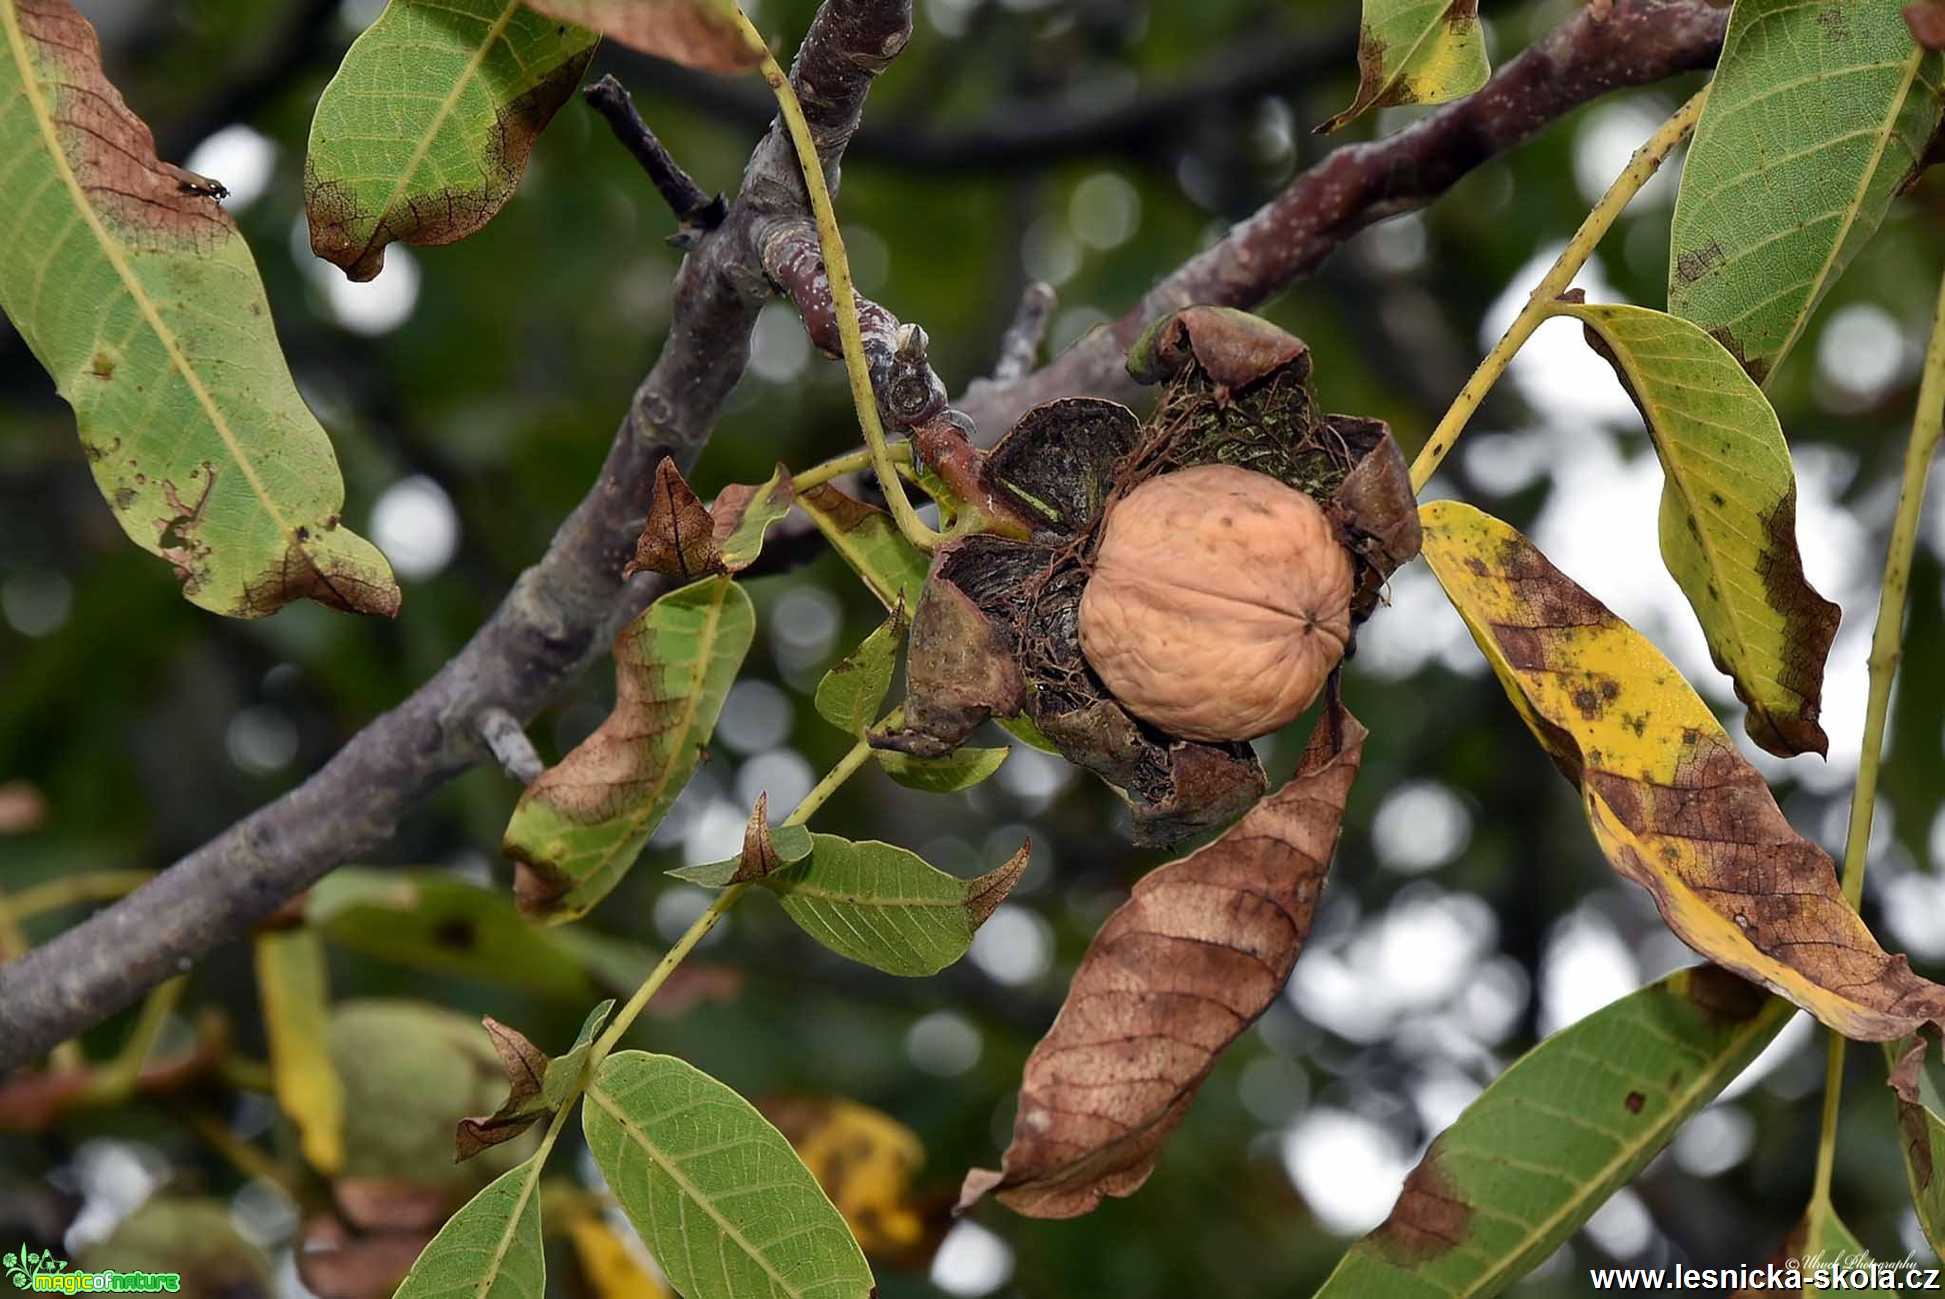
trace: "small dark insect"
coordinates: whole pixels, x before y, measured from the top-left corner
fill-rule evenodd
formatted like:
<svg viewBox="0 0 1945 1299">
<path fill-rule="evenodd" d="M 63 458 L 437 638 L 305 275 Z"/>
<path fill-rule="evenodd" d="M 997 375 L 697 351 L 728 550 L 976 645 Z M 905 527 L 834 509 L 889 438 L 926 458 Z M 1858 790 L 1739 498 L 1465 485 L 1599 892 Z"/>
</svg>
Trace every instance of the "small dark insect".
<svg viewBox="0 0 1945 1299">
<path fill-rule="evenodd" d="M 226 186 L 219 181 L 181 168 L 176 168 L 179 189 L 184 193 L 220 200 L 228 197 L 229 193 Z"/>
</svg>

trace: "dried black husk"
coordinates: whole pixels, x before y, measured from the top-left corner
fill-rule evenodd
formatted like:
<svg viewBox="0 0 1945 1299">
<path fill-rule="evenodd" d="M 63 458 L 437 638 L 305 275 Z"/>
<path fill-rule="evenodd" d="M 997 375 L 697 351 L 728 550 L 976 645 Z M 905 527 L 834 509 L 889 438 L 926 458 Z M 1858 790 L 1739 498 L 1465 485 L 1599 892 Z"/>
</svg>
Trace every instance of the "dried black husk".
<svg viewBox="0 0 1945 1299">
<path fill-rule="evenodd" d="M 990 716 L 1025 716 L 1070 760 L 1099 774 L 1129 801 L 1138 839 L 1166 844 L 1230 822 L 1264 794 L 1267 779 L 1249 744 L 1196 742 L 1168 734 L 1130 715 L 1103 686 L 1081 653 L 1078 609 L 1105 516 L 1114 501 L 1153 476 L 1196 465 L 1222 463 L 1262 472 L 1311 495 L 1329 511 L 1355 561 L 1354 622 L 1368 618 L 1390 573 L 1419 552 L 1418 516 L 1403 459 L 1381 420 L 1320 413 L 1310 385 L 1311 359 L 1304 343 L 1256 316 L 1204 306 L 1166 316 L 1131 349 L 1129 367 L 1135 378 L 1163 385 L 1156 409 L 1144 423 L 1118 402 L 1078 397 L 1047 402 L 1027 412 L 982 462 L 984 487 L 1012 508 L 1030 540 L 979 533 L 941 546 L 913 622 L 904 725 L 872 739 L 878 745 L 927 756 L 950 752 Z"/>
</svg>

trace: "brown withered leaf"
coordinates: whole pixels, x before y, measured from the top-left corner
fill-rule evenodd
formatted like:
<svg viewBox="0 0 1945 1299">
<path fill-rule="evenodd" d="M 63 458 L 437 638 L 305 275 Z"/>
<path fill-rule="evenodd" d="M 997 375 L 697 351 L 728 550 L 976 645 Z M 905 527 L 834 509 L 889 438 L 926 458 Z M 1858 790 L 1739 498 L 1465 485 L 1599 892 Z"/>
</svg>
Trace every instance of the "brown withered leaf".
<svg viewBox="0 0 1945 1299">
<path fill-rule="evenodd" d="M 1133 378 L 1148 384 L 1171 378 L 1193 361 L 1224 389 L 1240 389 L 1286 367 L 1293 367 L 1293 377 L 1300 383 L 1309 377 L 1311 365 L 1306 343 L 1259 316 L 1232 308 L 1194 305 L 1167 315 L 1151 326 L 1128 351 L 1128 367 Z"/>
<path fill-rule="evenodd" d="M 465 1161 L 483 1150 L 517 1137 L 547 1112 L 541 1094 L 549 1057 L 521 1033 L 487 1015 L 481 1020 L 505 1072 L 509 1087 L 509 1098 L 491 1115 L 461 1118 L 455 1133 L 456 1161 Z"/>
<path fill-rule="evenodd" d="M 393 1293 L 434 1233 L 445 1210 L 441 1203 L 439 1217 L 421 1227 L 389 1227 L 381 1222 L 367 1231 L 348 1226 L 334 1215 L 320 1214 L 306 1221 L 300 1246 L 295 1252 L 295 1265 L 306 1290 L 322 1299 L 383 1299 Z"/>
<path fill-rule="evenodd" d="M 1091 1212 L 1105 1195 L 1129 1196 L 1149 1177 L 1166 1138 L 1185 1114 L 1220 1052 L 1259 1016 L 1279 994 L 1301 950 L 1338 836 L 1344 804 L 1361 760 L 1365 730 L 1349 713 L 1337 708 L 1319 719 L 1297 773 L 1212 843 L 1145 876 L 1092 942 L 1057 1019 L 1027 1061 L 1013 1135 L 1000 1171 L 974 1170 L 965 1178 L 961 1211 L 987 1194 L 1028 1217 L 1064 1218 Z"/>
<path fill-rule="evenodd" d="M 766 51 L 746 35 L 736 19 L 735 0 L 528 0 L 529 7 L 549 16 L 586 27 L 643 52 L 701 70 L 727 74 L 745 71 L 758 65 Z"/>
<path fill-rule="evenodd" d="M 681 474 L 672 457 L 665 457 L 658 463 L 648 514 L 633 558 L 622 571 L 625 578 L 646 570 L 683 582 L 724 571 L 713 519 Z"/>
<path fill-rule="evenodd" d="M 1353 620 L 1361 622 L 1372 614 L 1391 573 L 1418 555 L 1423 541 L 1416 500 L 1404 456 L 1382 421 L 1358 416 L 1326 415 L 1326 426 L 1356 458 L 1327 505 L 1359 560 L 1352 608 Z"/>
<path fill-rule="evenodd" d="M 1940 0 L 1918 0 L 1903 7 L 1902 14 L 1914 39 L 1926 49 L 1936 51 L 1945 50 L 1945 3 Z"/>
<path fill-rule="evenodd" d="M 1915 975 L 1905 956 L 1886 954 L 1842 893 L 1830 856 L 1791 828 L 1763 779 L 1721 728 L 1712 711 L 1649 642 L 1556 568 L 1514 528 L 1461 502 L 1441 501 L 1422 507 L 1426 558 L 1521 714 L 1555 764 L 1577 786 L 1597 842 L 1615 870 L 1650 891 L 1669 927 L 1698 953 L 1808 1010 L 1830 1028 L 1856 1040 L 1890 1041 L 1945 1019 L 1945 987 Z"/>
<path fill-rule="evenodd" d="M 1019 549 L 1021 544 L 988 537 L 968 537 L 945 544 L 934 556 L 932 576 L 923 589 L 912 624 L 908 662 L 908 693 L 903 726 L 872 738 L 875 746 L 910 753 L 919 757 L 938 757 L 950 752 L 992 715 L 1008 716 L 1020 713 L 1025 701 L 1025 683 L 1009 637 L 953 579 L 963 569 L 962 552 L 984 555 L 999 549 Z"/>
</svg>

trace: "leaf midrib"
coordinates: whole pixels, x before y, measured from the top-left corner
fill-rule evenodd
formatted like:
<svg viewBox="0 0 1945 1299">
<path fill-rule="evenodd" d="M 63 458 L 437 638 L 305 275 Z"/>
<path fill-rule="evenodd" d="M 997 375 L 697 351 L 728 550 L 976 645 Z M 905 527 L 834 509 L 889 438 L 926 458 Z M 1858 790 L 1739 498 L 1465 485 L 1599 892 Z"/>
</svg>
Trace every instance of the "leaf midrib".
<svg viewBox="0 0 1945 1299">
<path fill-rule="evenodd" d="M 465 92 L 472 84 L 492 47 L 501 41 L 514 16 L 521 7 L 522 0 L 509 0 L 477 46 L 417 141 L 386 200 L 377 210 L 375 227 L 361 250 L 361 258 L 370 255 L 390 215 L 409 190 L 437 138 Z"/>
<path fill-rule="evenodd" d="M 163 348 L 173 368 L 180 374 L 259 502 L 283 535 L 295 544 L 294 531 L 251 464 L 219 406 L 201 380 L 125 256 L 121 245 L 112 238 L 89 201 L 63 149 L 50 106 L 29 55 L 14 0 L 0 0 L 0 21 L 4 21 L 10 49 L 34 118 L 49 156 L 81 216 L 95 236 L 102 251 Z"/>
<path fill-rule="evenodd" d="M 662 764 L 650 796 L 638 802 L 636 813 L 628 818 L 631 836 L 639 831 L 665 793 L 686 737 L 692 732 L 699 707 L 702 689 L 713 660 L 724 608 L 733 584 L 728 578 L 718 578 L 715 583 L 714 598 L 708 607 L 704 624 L 697 634 L 698 651 L 691 688 L 685 691 L 679 724 L 661 733 L 665 737 L 676 737 L 669 747 L 670 760 Z"/>
<path fill-rule="evenodd" d="M 739 1248 L 744 1256 L 755 1261 L 778 1287 L 792 1299 L 801 1299 L 807 1292 L 794 1286 L 789 1278 L 779 1272 L 765 1255 L 755 1250 L 749 1241 L 683 1173 L 674 1160 L 649 1138 L 648 1134 L 631 1120 L 598 1085 L 590 1085 L 585 1092 L 586 1097 L 599 1105 L 677 1187 L 686 1196 L 700 1207 Z"/>
<path fill-rule="evenodd" d="M 1683 1112 L 1691 1099 L 1709 1092 L 1703 1085 L 1706 1080 L 1712 1082 L 1724 1069 L 1718 1062 L 1714 1067 L 1698 1072 L 1692 1085 L 1672 1095 L 1662 1123 L 1650 1124 L 1638 1141 L 1623 1144 L 1617 1154 L 1601 1167 L 1596 1177 L 1583 1185 L 1595 1188 L 1611 1178 L 1656 1135 L 1678 1124 L 1666 1121 Z M 1540 1240 L 1571 1216 L 1592 1194 L 1584 1193 L 1567 1198 L 1560 1209 L 1533 1227 L 1521 1240 L 1518 1252 L 1509 1255 L 1504 1263 L 1480 1278 L 1469 1289 L 1453 1292 L 1456 1299 L 1465 1299 L 1485 1292 L 1490 1285 L 1501 1278 Z M 1733 1037 L 1730 1049 L 1723 1051 L 1718 1060 L 1732 1058 L 1749 1038 L 1759 1032 L 1790 1003 L 1773 997 L 1769 1006 L 1748 1021 L 1744 1029 Z M 1679 1096 L 1682 1104 L 1674 1103 Z"/>
<path fill-rule="evenodd" d="M 1891 96 L 1886 116 L 1882 121 L 1869 165 L 1862 169 L 1857 187 L 1843 213 L 1841 230 L 1815 275 L 1807 281 L 1810 292 L 1789 333 L 1775 355 L 1777 363 L 1788 355 L 1804 329 L 1828 282 L 1837 260 L 1849 243 L 1852 231 L 1863 210 L 1865 200 L 1883 164 L 1885 154 L 1909 99 L 1911 87 L 1928 52 L 1914 43 L 1897 93 Z M 1781 365 L 1774 363 L 1768 375 L 1774 375 Z"/>
<path fill-rule="evenodd" d="M 537 1183 L 545 1151 L 540 1155 L 528 1158 L 529 1171 L 523 1181 L 506 1228 L 474 1293 L 474 1299 L 483 1299 L 500 1275 L 527 1204 Z"/>
<path fill-rule="evenodd" d="M 1771 629 L 1759 619 L 1744 612 L 1741 603 L 1722 595 L 1713 602 L 1733 624 L 1736 652 L 1742 672 L 1753 671 L 1746 658 L 1762 653 L 1754 644 L 1751 632 Z M 1619 347 L 1614 351 L 1633 389 L 1645 397 L 1659 386 L 1653 377 L 1642 372 L 1631 347 Z M 1691 535 L 1711 572 L 1725 574 L 1732 572 L 1719 546 L 1712 541 L 1709 529 L 1698 527 Z M 1601 322 L 1625 319 L 1622 314 L 1585 308 L 1565 312 L 1601 329 L 1611 345 L 1618 341 Z M 1702 514 L 1682 475 L 1666 473 L 1665 489 L 1675 492 L 1692 518 Z M 1668 447 L 1668 460 L 1683 461 L 1679 443 L 1662 435 L 1661 427 L 1665 421 L 1643 417 L 1656 448 Z M 1647 402 L 1652 409 L 1662 410 L 1663 402 Z M 1774 676 L 1765 676 L 1780 687 Z M 1789 691 L 1800 698 L 1801 692 Z"/>
</svg>

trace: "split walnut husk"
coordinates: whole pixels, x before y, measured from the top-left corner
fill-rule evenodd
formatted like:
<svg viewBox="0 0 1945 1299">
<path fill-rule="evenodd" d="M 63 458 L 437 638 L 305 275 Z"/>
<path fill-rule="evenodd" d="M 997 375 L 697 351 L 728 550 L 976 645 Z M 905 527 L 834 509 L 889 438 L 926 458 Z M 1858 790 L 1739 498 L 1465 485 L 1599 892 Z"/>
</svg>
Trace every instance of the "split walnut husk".
<svg viewBox="0 0 1945 1299">
<path fill-rule="evenodd" d="M 1106 516 L 1117 500 L 1156 476 L 1197 465 L 1224 464 L 1263 473 L 1310 496 L 1323 507 L 1353 562 L 1352 625 L 1371 615 L 1388 575 L 1419 552 L 1419 522 L 1405 464 L 1383 421 L 1321 412 L 1311 388 L 1311 354 L 1300 340 L 1260 318 L 1225 308 L 1193 307 L 1171 314 L 1149 330 L 1130 352 L 1129 369 L 1138 380 L 1162 385 L 1156 408 L 1144 422 L 1117 402 L 1081 397 L 1050 401 L 1028 411 L 977 466 L 979 495 L 1005 509 L 1008 536 L 982 531 L 941 546 L 913 620 L 903 726 L 872 738 L 878 746 L 930 757 L 953 750 L 989 717 L 1026 717 L 1066 758 L 1098 774 L 1128 799 L 1139 839 L 1166 844 L 1234 820 L 1266 791 L 1266 776 L 1248 743 L 1188 740 L 1138 720 L 1107 690 L 1082 653 L 1078 613 Z"/>
</svg>

